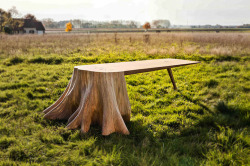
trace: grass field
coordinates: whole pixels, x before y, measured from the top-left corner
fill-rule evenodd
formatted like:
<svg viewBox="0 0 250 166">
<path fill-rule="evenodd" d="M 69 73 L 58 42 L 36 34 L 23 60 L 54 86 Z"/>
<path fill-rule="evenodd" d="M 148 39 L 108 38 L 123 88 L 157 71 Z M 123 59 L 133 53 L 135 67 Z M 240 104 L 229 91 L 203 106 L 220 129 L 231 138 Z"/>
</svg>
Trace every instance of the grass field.
<svg viewBox="0 0 250 166">
<path fill-rule="evenodd" d="M 138 165 L 181 165 L 185 166 L 200 165 L 250 165 L 250 159 L 250 71 L 250 33 L 200 33 L 163 33 L 157 34 L 149 33 L 149 40 L 145 40 L 144 34 L 103 34 L 79 35 L 8 36 L 4 35 L 0 36 L 0 150 L 0 165 Z M 66 121 L 44 120 L 42 111 L 58 99 L 66 87 L 73 71 L 73 66 L 88 64 L 154 59 L 173 58 L 202 61 L 200 64 L 174 68 L 173 72 L 179 91 L 174 91 L 166 70 L 157 71 L 126 76 L 127 87 L 132 109 L 131 122 L 126 123 L 131 134 L 127 136 L 115 134 L 105 137 L 101 135 L 101 128 L 97 126 L 91 126 L 90 132 L 83 136 L 78 130 L 65 130 Z"/>
</svg>

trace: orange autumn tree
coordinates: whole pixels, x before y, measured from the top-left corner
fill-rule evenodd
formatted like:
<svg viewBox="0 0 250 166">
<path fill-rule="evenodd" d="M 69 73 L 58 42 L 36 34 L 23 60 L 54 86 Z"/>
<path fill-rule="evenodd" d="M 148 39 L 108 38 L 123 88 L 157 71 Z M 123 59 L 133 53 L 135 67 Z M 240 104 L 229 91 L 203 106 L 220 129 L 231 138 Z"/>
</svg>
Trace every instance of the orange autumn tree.
<svg viewBox="0 0 250 166">
<path fill-rule="evenodd" d="M 68 32 L 72 31 L 72 25 L 69 21 L 66 25 L 66 27 L 65 31 Z"/>
<path fill-rule="evenodd" d="M 143 29 L 144 27 L 145 31 L 148 31 L 149 28 L 150 30 L 151 26 L 149 22 L 146 22 L 143 26 Z"/>
</svg>

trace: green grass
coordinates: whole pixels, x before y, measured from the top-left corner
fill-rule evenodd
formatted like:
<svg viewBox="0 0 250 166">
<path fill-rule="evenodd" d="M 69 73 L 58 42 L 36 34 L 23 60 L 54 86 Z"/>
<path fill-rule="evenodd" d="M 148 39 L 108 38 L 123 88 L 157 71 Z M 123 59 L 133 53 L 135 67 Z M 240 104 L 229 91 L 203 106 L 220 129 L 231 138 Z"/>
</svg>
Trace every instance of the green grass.
<svg viewBox="0 0 250 166">
<path fill-rule="evenodd" d="M 83 53 L 73 52 L 69 54 L 35 54 L 28 52 L 24 52 L 18 56 L 10 57 L 1 54 L 0 70 L 0 165 L 128 165 L 184 165 L 249 165 L 250 145 L 249 129 L 250 121 L 250 80 L 250 61 L 247 55 L 238 55 L 232 56 L 192 53 L 191 55 L 180 52 L 174 55 L 164 54 L 148 54 L 141 49 L 146 46 L 141 43 L 134 43 L 132 52 L 122 49 L 123 44 L 112 44 L 104 49 L 97 46 L 91 46 Z M 58 99 L 66 87 L 73 71 L 73 66 L 96 63 L 103 63 L 149 59 L 156 59 L 158 58 L 177 58 L 193 60 L 201 60 L 200 64 L 174 68 L 173 73 L 179 90 L 174 92 L 170 79 L 166 70 L 157 71 L 126 76 L 127 87 L 132 109 L 132 119 L 127 125 L 131 135 L 126 136 L 115 133 L 105 137 L 101 135 L 101 128 L 93 125 L 87 135 L 81 135 L 79 130 L 65 130 L 66 121 L 52 120 L 44 120 L 42 111 Z"/>
</svg>

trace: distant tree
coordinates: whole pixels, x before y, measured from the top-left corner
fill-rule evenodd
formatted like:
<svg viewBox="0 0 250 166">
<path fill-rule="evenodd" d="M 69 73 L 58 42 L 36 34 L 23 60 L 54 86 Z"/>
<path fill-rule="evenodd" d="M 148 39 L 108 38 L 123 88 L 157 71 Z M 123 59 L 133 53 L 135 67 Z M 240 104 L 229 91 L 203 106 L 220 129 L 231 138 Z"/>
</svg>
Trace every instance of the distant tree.
<svg viewBox="0 0 250 166">
<path fill-rule="evenodd" d="M 56 28 L 65 28 L 65 25 L 69 22 L 71 21 L 65 20 L 63 21 L 59 21 L 58 23 L 58 27 Z M 72 26 L 73 28 L 73 25 Z"/>
<path fill-rule="evenodd" d="M 46 19 L 42 19 L 42 21 L 43 25 L 47 28 L 58 28 L 58 26 L 57 22 L 56 22 L 51 18 L 44 18 Z"/>
<path fill-rule="evenodd" d="M 242 25 L 237 27 L 240 28 L 250 28 L 250 24 L 244 24 Z"/>
<path fill-rule="evenodd" d="M 136 22 L 134 21 L 130 21 L 128 25 L 129 25 L 129 28 L 137 28 Z"/>
<path fill-rule="evenodd" d="M 80 28 L 81 24 L 81 20 L 79 19 L 76 19 L 72 20 L 73 27 L 76 28 Z"/>
<path fill-rule="evenodd" d="M 11 6 L 13 7 L 8 10 L 8 12 L 12 14 L 11 15 L 13 18 L 16 17 L 14 18 L 21 17 L 21 13 L 17 10 L 15 6 Z"/>
<path fill-rule="evenodd" d="M 92 28 L 93 27 L 92 23 L 86 22 L 87 23 L 82 23 L 81 26 L 81 28 Z"/>
<path fill-rule="evenodd" d="M 3 30 L 3 26 L 4 28 L 3 24 L 5 20 L 4 21 L 4 16 L 6 12 L 5 10 L 4 12 L 4 10 L 0 8 L 0 32 L 4 31 Z"/>
<path fill-rule="evenodd" d="M 28 13 L 30 14 L 27 14 L 23 17 L 26 19 L 36 20 L 36 17 L 32 14 Z"/>
<path fill-rule="evenodd" d="M 146 22 L 143 26 L 143 29 L 144 27 L 145 31 L 148 31 L 149 28 L 150 30 L 151 26 L 149 22 Z"/>
<path fill-rule="evenodd" d="M 66 27 L 65 31 L 68 32 L 72 31 L 72 25 L 69 21 L 66 25 Z"/>
<path fill-rule="evenodd" d="M 12 29 L 8 27 L 4 27 L 4 32 L 8 34 L 11 34 L 12 33 Z"/>
<path fill-rule="evenodd" d="M 5 30 L 6 33 L 12 33 L 13 30 L 19 29 L 19 27 L 23 26 L 23 21 L 22 21 L 19 19 L 14 19 L 20 17 L 21 17 L 21 13 L 19 12 L 15 6 L 12 6 L 8 11 L 8 13 L 10 13 L 12 18 L 8 28 L 6 29 Z"/>
<path fill-rule="evenodd" d="M 159 28 L 163 28 L 160 23 L 160 20 L 153 20 L 152 24 L 154 26 L 152 27 Z"/>
<path fill-rule="evenodd" d="M 152 25 L 156 28 L 168 28 L 170 25 L 170 21 L 168 20 L 153 20 Z"/>
<path fill-rule="evenodd" d="M 0 22 L 1 26 L 0 24 L 1 30 L 0 29 L 1 33 L 3 31 L 6 33 L 10 33 L 8 34 L 12 33 L 12 31 L 15 26 L 18 22 L 18 21 L 13 19 L 12 16 L 13 15 L 9 12 L 5 11 L 2 9 L 0 9 Z"/>
</svg>

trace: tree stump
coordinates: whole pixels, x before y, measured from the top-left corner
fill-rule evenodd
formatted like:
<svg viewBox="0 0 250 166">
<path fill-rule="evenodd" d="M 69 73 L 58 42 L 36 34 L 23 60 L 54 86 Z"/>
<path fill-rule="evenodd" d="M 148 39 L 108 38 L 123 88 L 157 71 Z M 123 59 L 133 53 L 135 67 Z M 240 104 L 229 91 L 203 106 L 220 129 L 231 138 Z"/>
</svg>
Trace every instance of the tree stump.
<svg viewBox="0 0 250 166">
<path fill-rule="evenodd" d="M 114 132 L 117 132 L 128 135 L 129 131 L 124 123 L 130 121 L 131 108 L 127 92 L 126 84 L 124 74 L 124 72 L 99 72 L 87 71 L 76 68 L 74 68 L 74 71 L 70 81 L 66 89 L 59 99 L 52 105 L 48 108 L 43 111 L 46 119 L 68 119 L 67 129 L 73 129 L 81 127 L 81 132 L 84 133 L 88 132 L 91 124 L 99 124 L 102 128 L 102 135 L 108 135 Z"/>
</svg>

